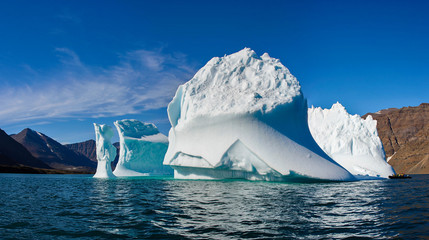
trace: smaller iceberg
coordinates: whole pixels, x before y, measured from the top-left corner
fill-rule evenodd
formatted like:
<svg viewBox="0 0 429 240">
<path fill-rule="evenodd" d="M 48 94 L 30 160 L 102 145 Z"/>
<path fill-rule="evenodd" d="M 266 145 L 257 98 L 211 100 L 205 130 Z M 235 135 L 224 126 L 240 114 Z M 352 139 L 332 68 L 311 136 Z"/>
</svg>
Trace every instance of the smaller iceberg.
<svg viewBox="0 0 429 240">
<path fill-rule="evenodd" d="M 120 120 L 114 122 L 118 132 L 120 140 L 120 150 L 119 159 L 113 174 L 117 176 L 136 176 L 159 175 L 173 175 L 173 170 L 171 167 L 163 165 L 163 160 L 168 147 L 168 138 L 160 132 L 154 124 L 150 123 L 144 123 L 137 120 Z"/>
<path fill-rule="evenodd" d="M 392 167 L 386 162 L 384 150 L 376 128 L 377 122 L 370 116 L 363 120 L 359 115 L 350 115 L 343 106 L 338 102 L 329 109 L 323 109 L 319 107 L 313 107 L 308 109 L 308 123 L 312 136 L 323 150 L 333 159 L 339 164 L 359 179 L 378 178 L 385 178 L 395 173 Z"/>
<path fill-rule="evenodd" d="M 98 124 L 94 123 L 95 132 L 96 136 L 96 154 L 98 163 L 96 172 L 93 178 L 112 178 L 116 176 L 112 172 L 111 163 L 115 158 L 117 154 L 116 148 L 111 144 L 111 139 L 114 134 L 112 129 L 110 126 L 103 124 Z"/>
</svg>

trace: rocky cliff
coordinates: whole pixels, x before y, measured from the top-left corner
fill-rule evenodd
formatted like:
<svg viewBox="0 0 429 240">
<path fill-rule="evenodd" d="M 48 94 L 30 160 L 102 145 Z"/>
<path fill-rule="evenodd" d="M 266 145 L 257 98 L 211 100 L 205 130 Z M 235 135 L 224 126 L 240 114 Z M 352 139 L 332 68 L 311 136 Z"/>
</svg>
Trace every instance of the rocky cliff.
<svg viewBox="0 0 429 240">
<path fill-rule="evenodd" d="M 77 143 L 63 145 L 70 149 L 83 155 L 88 158 L 92 161 L 96 163 L 97 162 L 96 153 L 96 143 L 93 139 Z M 112 162 L 112 170 L 114 170 L 118 161 L 120 149 L 119 142 L 117 142 L 113 144 L 116 148 L 118 153 L 115 158 Z"/>
<path fill-rule="evenodd" d="M 369 113 L 363 116 L 364 119 L 370 114 L 377 122 L 377 127 L 378 133 L 383 144 L 387 159 L 389 164 L 393 166 L 396 172 L 400 173 L 421 174 L 429 174 L 429 103 L 423 103 L 416 107 L 406 107 L 399 109 L 393 108 L 385 109 L 375 113 Z"/>
<path fill-rule="evenodd" d="M 65 144 L 64 146 L 76 152 L 78 152 L 82 154 L 94 162 L 97 162 L 96 153 L 96 141 L 91 139 L 84 142 L 75 143 L 71 144 Z"/>
</svg>

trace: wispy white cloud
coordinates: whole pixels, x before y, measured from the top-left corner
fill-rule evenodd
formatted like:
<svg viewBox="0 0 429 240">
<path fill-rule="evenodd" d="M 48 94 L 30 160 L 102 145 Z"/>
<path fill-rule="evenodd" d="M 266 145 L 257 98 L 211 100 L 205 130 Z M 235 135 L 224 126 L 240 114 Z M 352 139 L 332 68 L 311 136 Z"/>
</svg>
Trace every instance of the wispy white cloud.
<svg viewBox="0 0 429 240">
<path fill-rule="evenodd" d="M 73 51 L 67 48 L 55 48 L 55 50 L 58 54 L 57 55 L 59 59 L 64 66 L 70 66 L 84 68 L 84 66 L 80 60 L 79 56 Z"/>
<path fill-rule="evenodd" d="M 49 76 L 39 77 L 33 81 L 19 86 L 8 83 L 0 84 L 0 123 L 5 124 L 12 124 L 21 122 L 44 122 L 51 119 L 84 118 L 107 117 L 141 113 L 147 110 L 165 107 L 172 98 L 178 86 L 192 77 L 195 69 L 189 65 L 185 55 L 181 54 L 168 54 L 160 50 L 151 51 L 147 50 L 138 50 L 129 52 L 121 56 L 120 64 L 106 68 L 91 67 L 84 64 L 76 53 L 66 48 L 56 48 L 59 60 L 62 64 L 62 68 Z"/>
</svg>

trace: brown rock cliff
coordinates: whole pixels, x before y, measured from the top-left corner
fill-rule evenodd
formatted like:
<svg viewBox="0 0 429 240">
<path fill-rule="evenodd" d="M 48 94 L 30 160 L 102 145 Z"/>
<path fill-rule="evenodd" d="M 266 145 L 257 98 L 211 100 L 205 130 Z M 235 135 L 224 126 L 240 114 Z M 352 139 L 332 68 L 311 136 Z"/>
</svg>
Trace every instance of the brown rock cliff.
<svg viewBox="0 0 429 240">
<path fill-rule="evenodd" d="M 363 116 L 364 119 L 370 114 L 377 122 L 377 127 L 378 133 L 383 144 L 387 160 L 394 168 L 396 172 L 400 173 L 423 174 L 429 174 L 429 103 L 423 103 L 416 107 L 405 107 L 400 109 L 392 108 L 382 110 L 376 113 L 368 113 Z"/>
</svg>

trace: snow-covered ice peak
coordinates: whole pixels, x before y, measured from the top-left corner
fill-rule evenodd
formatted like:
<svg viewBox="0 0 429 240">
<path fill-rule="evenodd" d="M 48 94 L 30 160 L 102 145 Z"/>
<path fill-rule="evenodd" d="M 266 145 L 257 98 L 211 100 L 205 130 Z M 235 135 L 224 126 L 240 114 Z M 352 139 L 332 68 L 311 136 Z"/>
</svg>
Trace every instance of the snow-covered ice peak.
<svg viewBox="0 0 429 240">
<path fill-rule="evenodd" d="M 344 106 L 337 101 L 337 102 L 332 105 L 331 110 L 331 111 L 346 112 L 347 112 Z"/>
<path fill-rule="evenodd" d="M 94 123 L 94 126 L 96 138 L 96 154 L 98 163 L 96 173 L 94 176 L 96 178 L 108 178 L 115 177 L 112 172 L 111 165 L 110 163 L 114 160 L 117 154 L 116 148 L 111 144 L 111 139 L 113 136 L 113 131 L 111 127 L 107 125 L 103 124 L 98 124 Z"/>
<path fill-rule="evenodd" d="M 120 136 L 128 138 L 132 138 L 150 141 L 155 142 L 169 142 L 166 136 L 160 133 L 156 126 L 151 123 L 146 123 L 133 119 L 126 119 L 124 120 L 119 120 L 114 122 Z"/>
<path fill-rule="evenodd" d="M 336 161 L 354 175 L 366 175 L 376 177 L 386 177 L 394 173 L 392 167 L 386 163 L 384 150 L 376 128 L 378 122 L 370 116 L 363 120 L 358 114 L 352 115 L 348 113 L 344 106 L 337 102 L 329 109 L 323 109 L 319 107 L 311 107 L 308 111 L 308 123 L 311 133 L 316 141 L 323 150 Z"/>
<path fill-rule="evenodd" d="M 328 156 L 316 143 L 309 132 L 307 121 L 307 102 L 302 93 L 299 82 L 279 60 L 264 54 L 260 57 L 251 49 L 245 48 L 239 52 L 219 58 L 215 57 L 196 73 L 192 79 L 178 88 L 175 96 L 168 106 L 168 115 L 172 127 L 169 133 L 169 146 L 163 162 L 175 168 L 175 177 L 182 178 L 239 178 L 269 180 L 284 180 L 296 176 L 328 180 L 355 180 L 352 175 Z"/>
<path fill-rule="evenodd" d="M 115 125 L 118 125 L 118 130 L 122 132 L 125 135 L 130 137 L 139 138 L 143 136 L 152 135 L 159 133 L 159 131 L 155 126 L 154 124 L 150 123 L 146 123 L 133 119 L 127 119 L 125 120 L 121 120 L 115 121 Z"/>
<path fill-rule="evenodd" d="M 378 136 L 377 127 L 377 121 L 370 116 L 363 120 L 358 114 L 353 115 L 349 114 L 343 105 L 337 102 L 329 109 L 323 109 L 320 107 L 313 107 L 309 109 L 309 116 L 308 118 L 310 130 L 317 143 L 321 146 L 323 150 L 329 154 L 340 152 L 354 155 L 363 154 L 368 154 L 384 158 L 384 152 L 381 141 Z"/>
<path fill-rule="evenodd" d="M 233 114 L 252 113 L 258 111 L 265 112 L 269 112 L 277 106 L 285 103 L 292 102 L 294 98 L 302 94 L 300 85 L 296 78 L 289 71 L 278 59 L 272 58 L 266 53 L 259 57 L 252 49 L 246 48 L 239 52 L 219 58 L 217 57 L 212 58 L 204 67 L 199 70 L 191 80 L 179 87 L 175 97 L 178 100 L 169 104 L 169 112 L 170 120 L 174 127 L 178 122 L 190 120 L 202 116 L 213 116 Z M 179 104 L 182 106 L 180 109 L 175 106 Z"/>
</svg>

